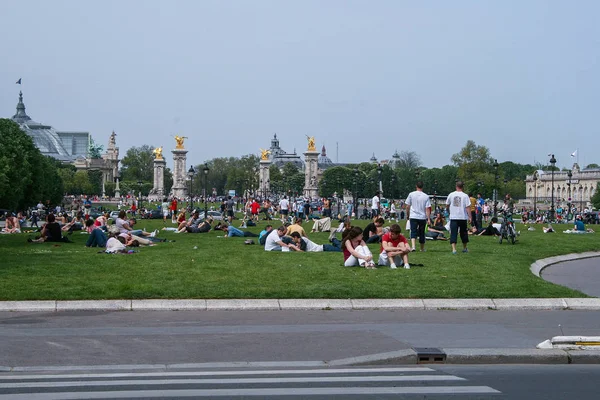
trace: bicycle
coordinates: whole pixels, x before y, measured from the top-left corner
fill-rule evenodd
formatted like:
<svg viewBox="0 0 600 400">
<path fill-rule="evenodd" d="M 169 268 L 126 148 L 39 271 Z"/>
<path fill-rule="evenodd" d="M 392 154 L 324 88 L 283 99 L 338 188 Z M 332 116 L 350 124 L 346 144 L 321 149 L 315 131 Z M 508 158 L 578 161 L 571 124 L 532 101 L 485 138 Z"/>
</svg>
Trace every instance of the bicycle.
<svg viewBox="0 0 600 400">
<path fill-rule="evenodd" d="M 502 243 L 504 239 L 511 242 L 514 246 L 517 234 L 512 216 L 512 213 L 508 213 L 507 211 L 503 211 L 503 220 L 500 231 L 499 244 L 503 244 Z"/>
</svg>

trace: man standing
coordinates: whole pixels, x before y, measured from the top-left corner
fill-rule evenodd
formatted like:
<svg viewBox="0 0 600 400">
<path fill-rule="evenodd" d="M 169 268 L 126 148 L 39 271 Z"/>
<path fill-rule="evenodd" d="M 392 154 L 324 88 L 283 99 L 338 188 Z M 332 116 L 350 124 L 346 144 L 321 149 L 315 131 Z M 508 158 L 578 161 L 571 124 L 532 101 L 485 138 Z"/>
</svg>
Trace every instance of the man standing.
<svg viewBox="0 0 600 400">
<path fill-rule="evenodd" d="M 279 204 L 280 212 L 282 223 L 286 223 L 289 212 L 289 202 L 286 195 L 282 199 Z"/>
<path fill-rule="evenodd" d="M 410 222 L 410 234 L 412 247 L 411 251 L 416 251 L 416 238 L 419 237 L 420 250 L 424 252 L 425 240 L 425 228 L 428 221 L 430 221 L 431 215 L 431 203 L 428 195 L 423 192 L 423 182 L 419 180 L 416 184 L 416 190 L 409 194 L 406 200 L 408 218 Z"/>
<path fill-rule="evenodd" d="M 225 203 L 225 208 L 227 213 L 227 217 L 229 224 L 231 224 L 233 220 L 234 214 L 234 202 L 231 196 L 227 196 L 227 200 Z"/>
<path fill-rule="evenodd" d="M 379 196 L 381 192 L 377 191 L 372 199 L 371 206 L 372 218 L 380 215 L 380 200 Z"/>
<path fill-rule="evenodd" d="M 450 241 L 452 248 L 452 253 L 457 254 L 456 246 L 458 233 L 460 231 L 461 242 L 463 243 L 463 253 L 468 253 L 467 245 L 469 240 L 468 235 L 467 221 L 471 222 L 471 203 L 468 195 L 463 192 L 464 185 L 462 181 L 457 181 L 456 186 L 456 190 L 448 195 L 446 202 L 448 208 L 450 221 Z"/>
</svg>

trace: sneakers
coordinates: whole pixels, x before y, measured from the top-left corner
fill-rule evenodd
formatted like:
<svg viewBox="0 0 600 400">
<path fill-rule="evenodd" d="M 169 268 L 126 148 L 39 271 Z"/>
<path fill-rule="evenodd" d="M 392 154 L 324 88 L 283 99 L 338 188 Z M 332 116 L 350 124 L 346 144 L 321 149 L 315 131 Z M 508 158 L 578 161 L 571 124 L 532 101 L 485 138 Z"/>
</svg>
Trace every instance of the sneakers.
<svg viewBox="0 0 600 400">
<path fill-rule="evenodd" d="M 416 252 L 416 248 L 412 248 L 411 251 L 412 252 Z"/>
<path fill-rule="evenodd" d="M 390 265 L 390 269 L 397 269 L 397 265 L 396 267 L 395 263 L 391 263 Z"/>
<path fill-rule="evenodd" d="M 452 252 L 453 255 L 456 255 L 457 253 L 456 249 L 455 251 L 454 249 Z"/>
<path fill-rule="evenodd" d="M 410 269 L 411 268 L 409 264 L 407 263 L 404 264 L 404 269 Z"/>
<path fill-rule="evenodd" d="M 464 253 L 468 253 L 468 249 L 466 248 L 465 248 L 461 251 Z"/>
</svg>

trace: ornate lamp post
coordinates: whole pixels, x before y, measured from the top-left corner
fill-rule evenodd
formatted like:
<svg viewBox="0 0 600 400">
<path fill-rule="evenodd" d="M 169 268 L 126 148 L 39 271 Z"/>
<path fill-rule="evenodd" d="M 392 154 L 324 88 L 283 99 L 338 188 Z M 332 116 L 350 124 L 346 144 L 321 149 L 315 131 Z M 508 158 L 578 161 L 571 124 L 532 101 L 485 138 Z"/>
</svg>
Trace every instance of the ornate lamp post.
<svg viewBox="0 0 600 400">
<path fill-rule="evenodd" d="M 193 199 L 192 194 L 193 184 L 193 180 L 195 172 L 195 170 L 193 166 L 190 166 L 190 169 L 189 169 L 187 174 L 190 179 L 189 199 L 189 207 L 190 213 L 193 209 Z"/>
<path fill-rule="evenodd" d="M 555 158 L 554 154 L 551 154 L 550 164 L 552 169 L 551 174 L 551 203 L 550 216 L 549 216 L 551 221 L 554 221 L 555 214 L 554 201 L 554 171 L 555 165 L 557 161 Z"/>
<path fill-rule="evenodd" d="M 497 207 L 498 201 L 497 197 L 498 187 L 498 180 L 499 178 L 498 173 L 498 169 L 499 165 L 496 158 L 495 160 L 494 158 L 494 162 L 493 166 L 495 175 L 494 188 L 493 198 L 494 204 L 494 217 L 497 217 Z"/>
<path fill-rule="evenodd" d="M 571 212 L 571 186 L 572 172 L 570 169 L 567 173 L 568 179 L 568 184 L 567 182 L 568 188 L 568 204 L 567 217 L 567 221 L 569 220 L 569 216 Z"/>
<path fill-rule="evenodd" d="M 395 197 L 396 189 L 396 185 L 397 179 L 395 173 L 392 177 L 391 184 L 392 182 L 392 187 L 390 193 L 392 198 L 392 202 Z"/>
<path fill-rule="evenodd" d="M 434 181 L 433 191 L 434 195 L 434 215 L 436 215 L 437 211 L 437 190 L 438 182 L 436 178 Z"/>
<path fill-rule="evenodd" d="M 580 208 L 579 213 L 583 218 L 583 187 L 584 186 L 580 185 L 579 190 L 580 204 Z"/>
<path fill-rule="evenodd" d="M 204 217 L 206 220 L 208 216 L 207 213 L 207 177 L 210 170 L 206 162 L 205 165 L 203 169 L 204 175 Z"/>
<path fill-rule="evenodd" d="M 357 167 L 355 167 L 354 170 L 354 196 L 353 205 L 354 209 L 355 217 L 358 218 L 358 181 L 359 171 Z"/>
<path fill-rule="evenodd" d="M 143 217 L 144 215 L 143 211 L 142 213 L 143 203 L 141 190 L 143 183 L 143 181 L 142 180 L 138 180 L 137 183 L 139 188 L 138 199 L 139 199 L 138 204 L 138 210 L 140 213 L 140 217 Z"/>
<path fill-rule="evenodd" d="M 537 182 L 538 180 L 537 171 L 533 174 L 534 190 L 534 194 L 533 213 L 533 220 L 536 221 L 537 219 L 537 208 L 536 210 L 537 204 Z"/>
<path fill-rule="evenodd" d="M 378 164 L 377 170 L 378 174 L 379 186 L 380 198 L 383 198 L 382 176 L 382 171 L 383 169 L 381 164 Z M 379 212 L 381 212 L 381 206 L 379 206 Z"/>
</svg>

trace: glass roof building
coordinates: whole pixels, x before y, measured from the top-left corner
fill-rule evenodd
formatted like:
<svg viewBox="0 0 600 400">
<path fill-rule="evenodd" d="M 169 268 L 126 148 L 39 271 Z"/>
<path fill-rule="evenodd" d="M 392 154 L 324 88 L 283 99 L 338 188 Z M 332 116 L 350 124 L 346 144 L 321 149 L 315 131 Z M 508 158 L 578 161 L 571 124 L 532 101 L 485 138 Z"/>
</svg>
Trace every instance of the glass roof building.
<svg viewBox="0 0 600 400">
<path fill-rule="evenodd" d="M 63 132 L 57 131 L 51 126 L 39 123 L 31 119 L 26 113 L 22 92 L 19 92 L 19 100 L 16 109 L 16 114 L 12 117 L 12 121 L 19 124 L 20 128 L 32 138 L 35 145 L 43 154 L 65 162 L 71 162 L 80 157 L 86 158 L 89 152 L 90 136 L 89 132 Z"/>
</svg>

